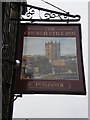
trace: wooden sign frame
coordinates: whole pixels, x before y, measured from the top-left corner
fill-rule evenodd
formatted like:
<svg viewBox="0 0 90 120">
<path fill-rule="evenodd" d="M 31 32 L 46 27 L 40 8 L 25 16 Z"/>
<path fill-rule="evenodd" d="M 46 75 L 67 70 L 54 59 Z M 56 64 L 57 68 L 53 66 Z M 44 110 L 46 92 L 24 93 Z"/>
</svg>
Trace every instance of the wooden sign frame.
<svg viewBox="0 0 90 120">
<path fill-rule="evenodd" d="M 30 94 L 71 94 L 82 95 L 86 95 L 85 80 L 83 62 L 82 51 L 82 47 L 81 38 L 82 40 L 81 33 L 81 24 L 26 24 L 22 24 L 24 23 L 20 24 L 20 33 L 18 46 L 17 59 L 20 60 L 20 66 L 17 70 L 16 72 L 16 76 L 15 93 Z"/>
</svg>

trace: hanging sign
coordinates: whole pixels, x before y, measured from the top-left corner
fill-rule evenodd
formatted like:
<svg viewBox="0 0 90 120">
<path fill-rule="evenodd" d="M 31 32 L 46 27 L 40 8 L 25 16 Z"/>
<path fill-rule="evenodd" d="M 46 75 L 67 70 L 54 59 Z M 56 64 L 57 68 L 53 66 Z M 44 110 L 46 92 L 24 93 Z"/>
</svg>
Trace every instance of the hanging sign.
<svg viewBox="0 0 90 120">
<path fill-rule="evenodd" d="M 85 81 L 83 65 L 82 53 L 81 34 L 81 25 L 79 24 L 21 24 L 20 27 L 20 37 L 18 51 L 17 55 L 17 59 L 21 61 L 21 62 L 20 66 L 16 72 L 16 78 L 15 93 L 25 93 L 32 94 L 30 93 L 36 94 L 40 93 L 45 94 L 43 93 L 50 94 L 76 94 L 80 94 L 84 95 L 86 94 L 85 85 Z"/>
</svg>

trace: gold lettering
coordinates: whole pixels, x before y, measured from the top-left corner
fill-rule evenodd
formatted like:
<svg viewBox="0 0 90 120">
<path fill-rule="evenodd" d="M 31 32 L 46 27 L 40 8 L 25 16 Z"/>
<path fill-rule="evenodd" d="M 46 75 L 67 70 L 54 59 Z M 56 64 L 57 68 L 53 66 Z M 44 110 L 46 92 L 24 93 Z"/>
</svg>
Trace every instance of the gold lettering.
<svg viewBox="0 0 90 120">
<path fill-rule="evenodd" d="M 65 35 L 68 36 L 74 36 L 75 34 L 75 32 L 65 32 Z"/>
<path fill-rule="evenodd" d="M 60 87 L 64 87 L 64 84 L 62 83 L 61 82 Z"/>
<path fill-rule="evenodd" d="M 41 84 L 40 83 L 36 83 L 36 87 L 41 87 Z"/>
<path fill-rule="evenodd" d="M 46 29 L 45 27 L 46 31 L 55 31 L 55 28 L 53 27 L 46 27 Z"/>
<path fill-rule="evenodd" d="M 46 36 L 50 35 L 48 36 L 64 36 L 62 35 L 67 36 L 75 36 L 75 32 L 64 32 L 66 33 L 62 32 L 57 32 L 51 31 L 49 32 L 45 31 L 47 32 L 43 31 L 45 32 L 41 31 L 36 32 L 38 31 L 33 32 L 35 31 L 26 31 L 25 30 L 24 35 L 33 35 L 42 36 L 42 35 Z"/>
<path fill-rule="evenodd" d="M 64 84 L 62 83 L 59 84 L 55 83 L 36 83 L 36 85 L 34 86 L 39 87 L 55 87 L 58 88 L 56 87 L 64 88 Z"/>
<path fill-rule="evenodd" d="M 47 36 L 48 34 L 48 32 L 45 32 L 42 34 Z"/>
<path fill-rule="evenodd" d="M 35 33 L 38 35 L 40 35 L 40 33 L 38 32 Z"/>
</svg>

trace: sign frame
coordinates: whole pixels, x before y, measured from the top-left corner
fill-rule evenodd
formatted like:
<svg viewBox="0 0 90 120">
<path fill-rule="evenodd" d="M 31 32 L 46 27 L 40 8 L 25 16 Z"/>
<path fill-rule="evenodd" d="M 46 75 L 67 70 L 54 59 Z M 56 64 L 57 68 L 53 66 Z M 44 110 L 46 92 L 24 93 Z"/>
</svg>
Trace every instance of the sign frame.
<svg viewBox="0 0 90 120">
<path fill-rule="evenodd" d="M 82 43 L 81 38 L 82 40 L 81 31 L 81 24 L 44 24 L 35 24 L 21 23 L 20 26 L 20 33 L 18 46 L 17 59 L 20 60 L 20 65 L 16 72 L 16 81 L 14 93 L 17 94 L 52 94 L 64 94 L 81 95 L 86 95 L 85 77 L 84 72 L 83 60 L 82 51 Z M 54 38 L 64 38 L 62 37 L 68 38 L 73 37 L 71 38 L 76 38 L 76 52 L 77 60 L 78 76 L 78 80 L 59 79 L 55 78 L 51 79 L 43 78 L 45 79 L 39 78 L 35 79 L 29 78 L 21 78 L 21 71 L 23 60 L 22 62 L 23 50 L 24 44 L 24 40 L 25 36 L 26 38 L 28 37 L 37 38 L 39 39 L 40 37 L 45 38 L 43 37 Z M 69 71 L 70 73 L 70 70 Z"/>
</svg>

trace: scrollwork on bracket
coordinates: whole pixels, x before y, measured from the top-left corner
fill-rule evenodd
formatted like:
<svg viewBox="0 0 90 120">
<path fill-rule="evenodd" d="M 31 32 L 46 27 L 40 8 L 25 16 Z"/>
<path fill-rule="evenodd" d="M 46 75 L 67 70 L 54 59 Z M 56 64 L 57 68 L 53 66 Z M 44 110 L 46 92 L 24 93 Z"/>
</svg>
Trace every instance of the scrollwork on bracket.
<svg viewBox="0 0 90 120">
<path fill-rule="evenodd" d="M 54 13 L 45 13 L 44 16 L 47 17 L 48 15 L 49 18 L 47 19 L 51 19 L 57 17 L 59 17 Z"/>
<path fill-rule="evenodd" d="M 76 22 L 80 21 L 80 15 L 73 15 L 68 12 L 63 12 L 65 11 L 61 12 L 60 12 L 52 10 L 47 9 L 34 6 L 21 3 L 17 4 L 21 6 L 22 6 L 26 8 L 27 8 L 27 13 L 26 11 L 25 15 L 21 15 L 21 18 L 19 19 L 17 20 L 21 21 L 26 21 L 37 22 L 35 21 L 44 22 L 42 21 L 49 22 Z M 9 18 L 12 20 L 16 20 L 18 19 L 13 18 Z"/>
<path fill-rule="evenodd" d="M 51 19 L 55 19 L 53 18 L 57 17 L 59 16 L 54 13 L 46 12 L 44 12 L 44 15 L 39 14 L 40 19 L 50 20 Z M 43 13 L 43 12 L 42 11 L 42 13 Z M 43 18 L 43 16 L 44 16 L 44 17 Z"/>
<path fill-rule="evenodd" d="M 29 19 L 33 21 L 34 20 L 34 16 L 36 15 L 38 19 L 36 20 L 53 20 L 57 19 L 59 21 L 65 21 L 63 22 L 67 21 L 65 22 L 70 21 L 79 21 L 80 20 L 80 16 L 79 15 L 75 15 L 74 17 L 74 15 L 70 15 L 69 12 L 65 13 L 61 13 L 57 12 L 56 13 L 52 11 L 50 13 L 47 9 L 47 11 L 40 9 L 42 10 L 35 9 L 31 7 L 27 7 L 27 13 L 26 11 L 25 15 L 21 15 L 21 19 L 28 19 L 29 21 Z M 36 11 L 36 10 L 38 10 L 38 15 Z"/>
<path fill-rule="evenodd" d="M 27 9 L 27 13 L 26 11 L 25 15 L 21 15 L 21 19 L 32 19 L 34 14 L 35 14 L 35 10 L 32 8 L 28 7 Z"/>
</svg>

